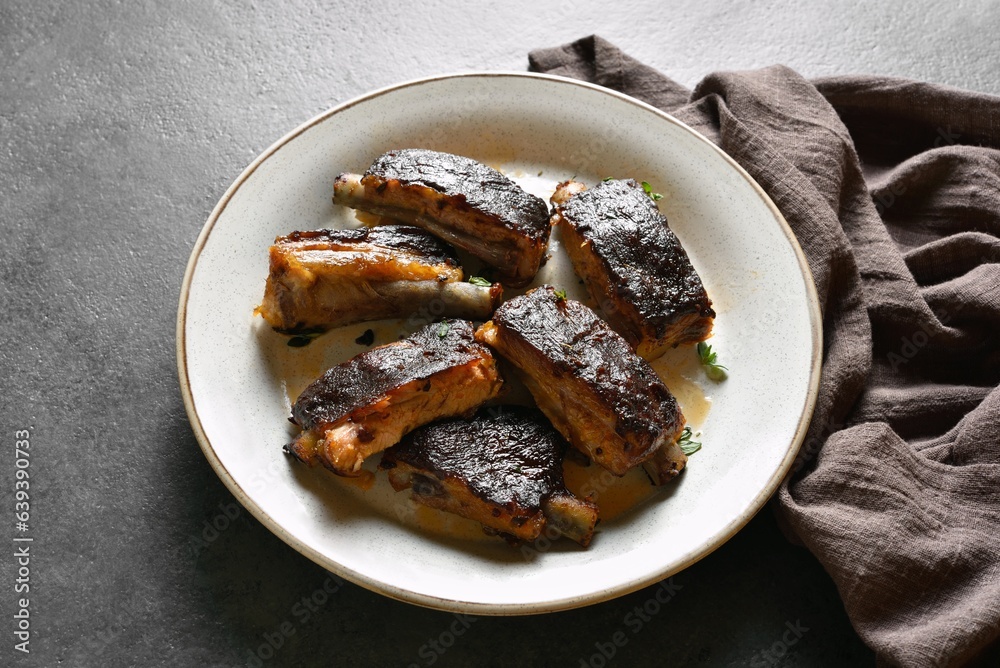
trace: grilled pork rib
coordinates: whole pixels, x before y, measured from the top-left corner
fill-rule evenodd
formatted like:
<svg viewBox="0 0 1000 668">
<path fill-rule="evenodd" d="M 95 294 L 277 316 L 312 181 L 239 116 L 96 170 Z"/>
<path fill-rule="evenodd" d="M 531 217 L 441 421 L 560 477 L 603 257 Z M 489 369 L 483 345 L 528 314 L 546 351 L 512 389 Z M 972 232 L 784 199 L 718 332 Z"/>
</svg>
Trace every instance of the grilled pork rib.
<svg viewBox="0 0 1000 668">
<path fill-rule="evenodd" d="M 569 442 L 615 475 L 624 475 L 629 469 L 654 457 L 661 447 L 674 443 L 684 425 L 684 419 L 674 397 L 646 361 L 636 355 L 625 340 L 615 332 L 590 309 L 579 302 L 559 297 L 551 286 L 543 286 L 504 303 L 476 333 L 477 340 L 489 344 L 516 367 L 539 407 Z"/>
<path fill-rule="evenodd" d="M 266 283 L 264 299 L 258 311 L 272 328 L 284 333 L 321 330 L 363 321 L 405 316 L 433 306 L 434 312 L 446 316 L 481 320 L 487 318 L 499 303 L 502 287 L 498 284 L 488 287 L 463 282 L 463 273 L 451 248 L 424 230 L 413 226 L 389 225 L 371 229 L 300 231 L 277 239 L 270 249 L 270 272 Z"/>
<path fill-rule="evenodd" d="M 397 492 L 410 487 L 414 501 L 480 522 L 488 533 L 498 533 L 509 540 L 532 541 L 538 538 L 546 526 L 550 526 L 584 546 L 589 545 L 598 517 L 598 509 L 592 502 L 575 497 L 564 487 L 562 462 L 568 444 L 537 411 L 513 407 L 503 407 L 502 412 L 482 411 L 470 421 L 455 419 L 427 425 L 407 435 L 401 443 L 384 452 L 379 468 L 388 471 L 389 481 Z"/>
<path fill-rule="evenodd" d="M 685 467 L 687 462 L 687 458 L 677 441 L 671 440 L 662 445 L 651 458 L 642 464 L 644 469 L 652 484 L 659 486 L 666 484 L 678 476 Z"/>
<path fill-rule="evenodd" d="M 551 200 L 555 206 L 552 223 L 562 225 L 564 245 L 574 267 L 605 314 L 609 323 L 646 359 L 654 359 L 678 344 L 702 341 L 710 335 L 715 314 L 705 289 L 680 242 L 655 204 L 638 183 L 630 179 L 604 181 L 589 189 L 577 182 L 565 182 L 559 185 Z"/>
<path fill-rule="evenodd" d="M 345 476 L 358 475 L 364 459 L 395 444 L 408 432 L 433 420 L 470 413 L 499 392 L 502 382 L 490 350 L 474 341 L 472 322 L 458 320 L 428 325 L 406 339 L 371 349 L 329 370 L 304 390 L 292 407 L 292 421 L 304 430 L 293 442 L 285 447 L 286 451 L 310 466 L 320 463 L 335 473 Z"/>
<path fill-rule="evenodd" d="M 550 229 L 548 209 L 544 201 L 528 193 L 498 171 L 465 157 L 421 149 L 406 149 L 388 152 L 378 157 L 364 175 L 342 173 L 334 182 L 334 202 L 367 212 L 420 226 L 480 259 L 501 272 L 504 281 L 515 287 L 526 285 L 535 275 L 547 246 Z"/>
</svg>

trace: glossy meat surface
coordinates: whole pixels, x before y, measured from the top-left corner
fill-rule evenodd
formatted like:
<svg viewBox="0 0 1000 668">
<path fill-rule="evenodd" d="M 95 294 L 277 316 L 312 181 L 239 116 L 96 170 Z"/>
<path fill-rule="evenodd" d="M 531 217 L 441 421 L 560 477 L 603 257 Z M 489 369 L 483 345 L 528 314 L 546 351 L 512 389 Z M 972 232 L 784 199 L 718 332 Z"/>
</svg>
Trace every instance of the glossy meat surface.
<svg viewBox="0 0 1000 668">
<path fill-rule="evenodd" d="M 404 149 L 385 153 L 378 157 L 364 175 L 342 173 L 334 182 L 334 202 L 374 214 L 420 226 L 480 259 L 498 270 L 505 282 L 515 287 L 527 284 L 536 273 L 547 246 L 550 228 L 548 207 L 544 201 L 526 192 L 513 181 L 491 167 L 465 157 L 421 149 Z"/>
<path fill-rule="evenodd" d="M 624 475 L 629 469 L 650 459 L 660 447 L 675 440 L 684 425 L 684 419 L 675 399 L 649 364 L 632 350 L 627 342 L 586 306 L 573 300 L 560 298 L 551 286 L 543 286 L 504 303 L 476 333 L 477 339 L 488 344 L 516 367 L 539 407 L 571 444 L 616 475 Z"/>
<path fill-rule="evenodd" d="M 300 460 L 311 465 L 319 462 L 340 475 L 356 475 L 365 458 L 397 443 L 406 433 L 433 420 L 470 413 L 499 392 L 502 383 L 490 350 L 474 341 L 472 323 L 458 320 L 428 325 L 406 339 L 374 348 L 330 369 L 304 390 L 293 405 L 292 418 L 304 431 L 285 449 Z"/>
<path fill-rule="evenodd" d="M 652 359 L 678 344 L 699 342 L 710 335 L 715 314 L 703 284 L 680 242 L 655 204 L 638 183 L 630 179 L 604 181 L 589 189 L 576 182 L 566 182 L 560 185 L 553 197 L 555 207 L 553 222 L 562 226 L 565 247 L 575 268 L 611 324 L 644 358 Z"/>
<path fill-rule="evenodd" d="M 436 313 L 450 317 L 486 319 L 499 302 L 502 289 L 500 285 L 478 286 L 463 282 L 463 274 L 453 250 L 446 244 L 424 230 L 412 226 L 389 225 L 371 229 L 299 231 L 278 238 L 270 249 L 269 274 L 262 303 L 257 312 L 277 331 L 290 334 L 327 329 L 357 322 L 410 315 L 433 305 Z"/>
<path fill-rule="evenodd" d="M 562 462 L 567 446 L 566 442 L 537 411 L 505 405 L 481 411 L 471 420 L 454 419 L 425 426 L 411 433 L 398 445 L 384 452 L 380 468 L 389 471 L 390 481 L 397 490 L 411 488 L 416 501 L 473 519 L 498 532 L 522 540 L 535 540 L 548 522 L 585 546 L 589 542 L 597 516 L 596 506 L 571 495 L 564 486 Z"/>
</svg>

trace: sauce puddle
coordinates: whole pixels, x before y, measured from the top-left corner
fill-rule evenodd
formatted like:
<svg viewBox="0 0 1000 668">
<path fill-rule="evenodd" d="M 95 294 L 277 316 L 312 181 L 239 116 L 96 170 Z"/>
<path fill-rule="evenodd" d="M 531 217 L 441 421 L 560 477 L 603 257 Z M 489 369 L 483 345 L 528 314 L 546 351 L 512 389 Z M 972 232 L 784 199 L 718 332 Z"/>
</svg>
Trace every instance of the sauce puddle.
<svg viewBox="0 0 1000 668">
<path fill-rule="evenodd" d="M 477 522 L 407 500 L 407 502 L 412 504 L 413 512 L 411 519 L 414 526 L 424 531 L 462 540 L 489 541 L 495 541 L 495 537 L 485 534 L 481 525 Z"/>
</svg>

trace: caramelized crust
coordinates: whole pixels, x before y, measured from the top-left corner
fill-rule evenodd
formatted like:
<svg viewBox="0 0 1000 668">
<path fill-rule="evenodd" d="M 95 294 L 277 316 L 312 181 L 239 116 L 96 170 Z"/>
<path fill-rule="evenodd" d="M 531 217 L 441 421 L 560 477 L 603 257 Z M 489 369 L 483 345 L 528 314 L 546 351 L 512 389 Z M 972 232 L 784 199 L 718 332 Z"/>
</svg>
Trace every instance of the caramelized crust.
<svg viewBox="0 0 1000 668">
<path fill-rule="evenodd" d="M 551 199 L 556 204 L 552 223 L 562 225 L 564 245 L 574 267 L 611 324 L 643 358 L 654 359 L 671 347 L 703 340 L 710 335 L 715 314 L 705 289 L 680 242 L 655 204 L 638 183 L 630 180 L 606 180 L 589 189 L 576 182 L 563 182 Z"/>
<path fill-rule="evenodd" d="M 406 339 L 372 349 L 332 368 L 303 391 L 293 406 L 292 421 L 304 430 L 285 450 L 308 465 L 320 463 L 337 474 L 348 476 L 357 475 L 365 458 L 397 443 L 406 433 L 433 420 L 470 413 L 499 392 L 502 382 L 490 351 L 473 340 L 473 325 L 465 320 L 428 325 Z"/>
<path fill-rule="evenodd" d="M 424 230 L 413 226 L 390 225 L 372 229 L 299 231 L 277 239 L 270 249 L 270 269 L 261 306 L 256 310 L 271 327 L 282 333 L 322 330 L 362 321 L 405 316 L 433 304 L 439 306 L 438 312 L 445 316 L 486 319 L 499 302 L 502 286 L 481 287 L 462 282 L 463 274 L 453 250 L 446 244 Z"/>
<path fill-rule="evenodd" d="M 587 307 L 573 300 L 559 298 L 551 286 L 543 286 L 504 303 L 476 333 L 476 338 L 492 347 L 516 367 L 539 407 L 569 442 L 617 476 L 653 457 L 659 448 L 676 440 L 685 422 L 675 399 L 647 362 L 634 353 L 628 343 Z"/>
<path fill-rule="evenodd" d="M 565 489 L 562 462 L 567 443 L 536 411 L 507 406 L 481 412 L 470 421 L 457 419 L 434 423 L 411 432 L 400 444 L 384 452 L 380 468 L 388 471 L 390 482 L 397 491 L 411 487 L 414 501 L 472 519 L 511 539 L 532 541 L 538 537 L 549 521 L 557 529 L 583 545 L 589 544 L 597 518 L 597 509 L 594 504 L 577 498 Z"/>
<path fill-rule="evenodd" d="M 420 149 L 405 149 L 388 152 L 378 157 L 364 175 L 342 174 L 334 182 L 334 202 L 367 212 L 420 226 L 484 261 L 502 274 L 504 281 L 515 287 L 526 285 L 536 273 L 547 245 L 550 228 L 548 209 L 544 201 L 528 193 L 498 171 L 471 159 L 450 154 Z"/>
</svg>

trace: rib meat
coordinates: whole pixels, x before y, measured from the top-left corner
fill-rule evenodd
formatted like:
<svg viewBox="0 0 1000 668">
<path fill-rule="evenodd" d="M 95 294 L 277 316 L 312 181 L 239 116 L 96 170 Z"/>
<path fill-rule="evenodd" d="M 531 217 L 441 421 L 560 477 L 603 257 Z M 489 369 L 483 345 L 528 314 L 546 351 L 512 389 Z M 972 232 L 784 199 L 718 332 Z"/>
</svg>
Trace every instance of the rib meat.
<svg viewBox="0 0 1000 668">
<path fill-rule="evenodd" d="M 504 281 L 515 287 L 526 285 L 535 276 L 546 249 L 550 230 L 548 208 L 544 201 L 528 193 L 498 171 L 471 159 L 450 154 L 420 149 L 403 149 L 385 153 L 377 158 L 363 176 L 345 173 L 337 177 L 334 184 L 334 202 L 364 211 L 420 226 L 480 259 L 498 270 Z"/>
<path fill-rule="evenodd" d="M 346 476 L 358 475 L 364 459 L 395 444 L 407 433 L 434 420 L 470 413 L 499 392 L 502 383 L 491 351 L 473 340 L 473 324 L 467 321 L 457 320 L 428 325 L 406 339 L 371 349 L 331 369 L 305 389 L 292 407 L 292 421 L 304 430 L 293 442 L 285 447 L 286 451 L 310 466 L 320 463 L 335 473 Z"/>
<path fill-rule="evenodd" d="M 604 181 L 589 189 L 577 182 L 565 182 L 559 185 L 552 199 L 554 205 L 553 224 L 561 224 L 565 248 L 576 270 L 613 327 L 646 359 L 654 359 L 678 344 L 702 341 L 710 335 L 715 314 L 705 289 L 680 242 L 653 201 L 638 183 L 630 179 Z"/>
<path fill-rule="evenodd" d="M 379 468 L 388 471 L 389 481 L 397 492 L 410 487 L 414 501 L 480 522 L 488 533 L 497 533 L 512 541 L 534 541 L 548 525 L 584 546 L 589 545 L 598 517 L 598 509 L 592 502 L 575 497 L 564 486 L 562 462 L 568 444 L 537 411 L 506 406 L 481 412 L 470 421 L 455 419 L 436 423 L 417 429 L 384 453 Z"/>
<path fill-rule="evenodd" d="M 660 448 L 675 441 L 684 425 L 684 419 L 675 399 L 647 362 L 635 354 L 628 344 L 589 308 L 579 302 L 560 297 L 551 286 L 543 286 L 504 303 L 476 333 L 477 340 L 489 344 L 516 367 L 539 407 L 569 442 L 615 475 L 624 475 L 629 469 L 654 457 Z"/>
<path fill-rule="evenodd" d="M 463 273 L 453 250 L 428 232 L 413 226 L 389 225 L 371 229 L 299 231 L 276 239 L 270 250 L 270 270 L 262 303 L 258 311 L 273 329 L 289 334 L 326 329 L 363 321 L 406 316 L 426 308 L 438 315 L 481 320 L 488 318 L 500 300 L 502 287 L 498 284 L 488 287 L 463 282 Z"/>
<path fill-rule="evenodd" d="M 664 485 L 678 476 L 685 467 L 687 462 L 687 457 L 675 440 L 670 440 L 662 445 L 649 460 L 643 463 L 643 468 L 653 484 L 657 486 Z"/>
</svg>

